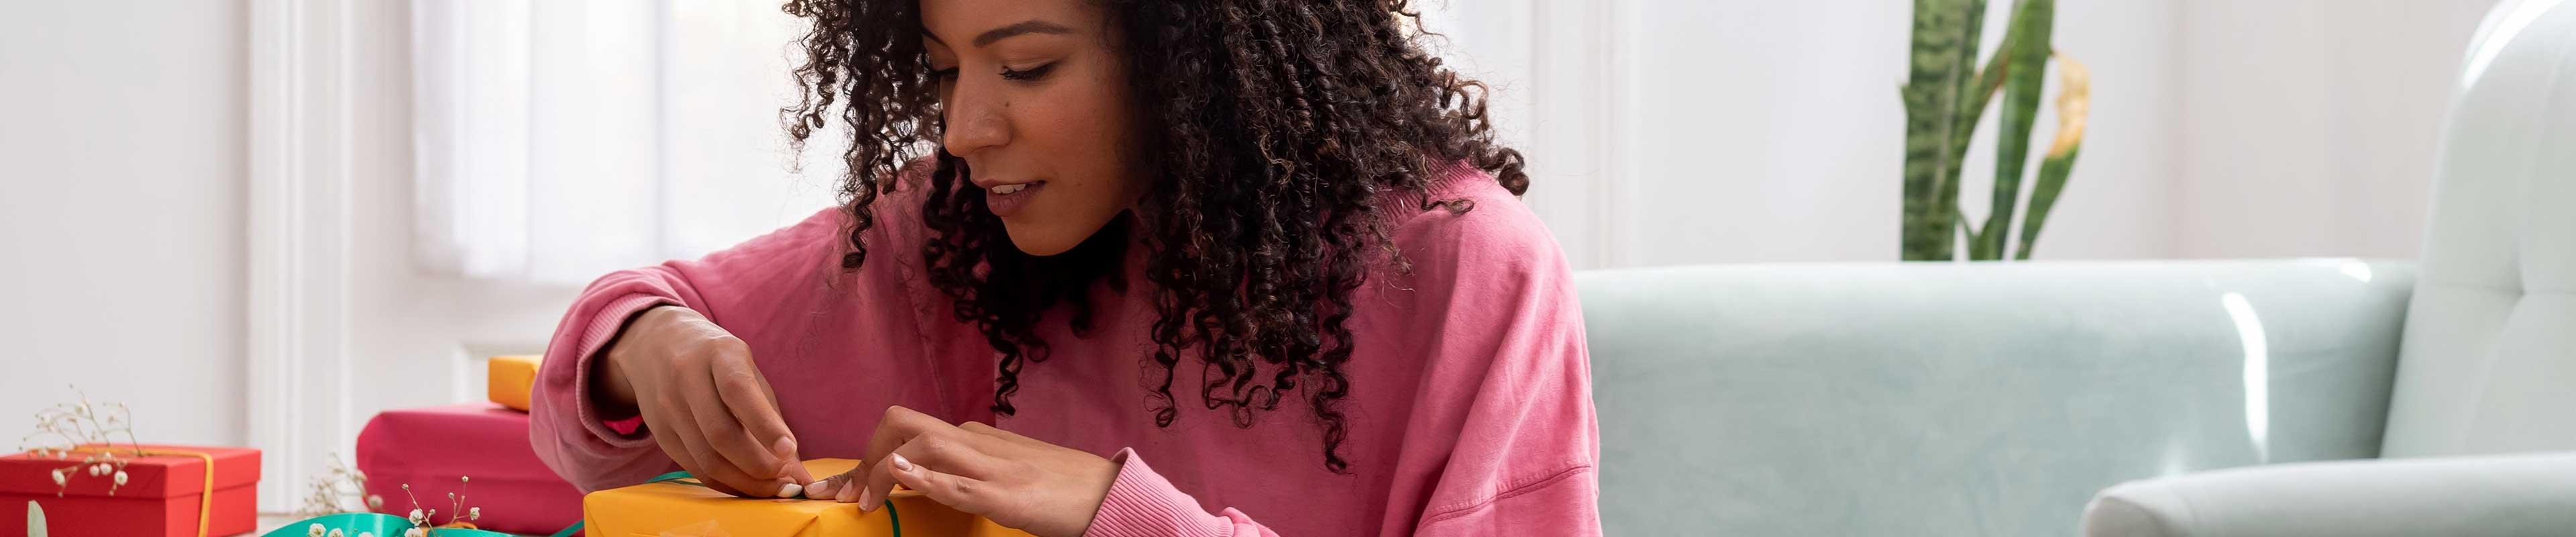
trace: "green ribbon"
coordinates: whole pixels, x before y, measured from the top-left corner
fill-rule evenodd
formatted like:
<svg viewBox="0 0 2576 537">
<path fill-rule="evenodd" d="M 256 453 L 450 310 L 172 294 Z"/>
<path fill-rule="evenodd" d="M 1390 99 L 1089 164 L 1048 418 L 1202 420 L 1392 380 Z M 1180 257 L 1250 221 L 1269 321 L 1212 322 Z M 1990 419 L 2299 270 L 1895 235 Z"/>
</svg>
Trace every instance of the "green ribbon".
<svg viewBox="0 0 2576 537">
<path fill-rule="evenodd" d="M 374 513 L 340 513 L 296 521 L 266 533 L 263 537 L 305 537 L 312 525 L 318 524 L 327 529 L 339 529 L 344 536 L 355 536 L 361 533 L 372 533 L 380 537 L 400 537 L 404 531 L 414 527 L 408 520 L 390 514 Z M 435 530 L 432 534 L 437 537 L 513 537 L 508 534 L 477 529 L 444 528 Z"/>
<path fill-rule="evenodd" d="M 889 517 L 890 529 L 893 537 L 901 537 L 900 520 L 893 502 L 889 499 L 883 504 Z M 644 484 L 676 481 L 693 478 L 691 474 L 685 471 L 676 471 L 659 475 L 647 480 Z M 568 537 L 583 530 L 587 521 L 577 521 L 571 525 L 551 535 L 550 537 Z M 686 484 L 704 487 L 704 483 L 696 482 L 682 482 Z"/>
</svg>

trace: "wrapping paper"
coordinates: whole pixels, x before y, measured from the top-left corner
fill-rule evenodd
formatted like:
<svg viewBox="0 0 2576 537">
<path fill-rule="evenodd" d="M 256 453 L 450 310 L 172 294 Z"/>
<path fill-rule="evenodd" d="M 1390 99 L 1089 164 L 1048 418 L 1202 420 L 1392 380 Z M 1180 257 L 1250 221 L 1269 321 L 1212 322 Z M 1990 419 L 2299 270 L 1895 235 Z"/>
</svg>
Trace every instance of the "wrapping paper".
<svg viewBox="0 0 2576 537">
<path fill-rule="evenodd" d="M 213 459 L 210 496 L 207 459 L 191 455 L 161 455 L 134 457 L 124 469 L 129 481 L 109 495 L 112 477 L 81 474 L 70 478 L 68 488 L 59 489 L 51 479 L 51 471 L 73 465 L 82 457 L 76 453 L 67 460 L 21 453 L 0 457 L 0 536 L 13 537 L 27 536 L 27 507 L 31 501 L 42 508 L 52 537 L 111 536 L 198 536 L 201 508 L 206 516 L 208 535 L 231 535 L 251 532 L 256 526 L 256 485 L 261 470 L 258 450 L 245 448 L 143 445 L 138 448 L 155 452 L 201 452 Z"/>
<path fill-rule="evenodd" d="M 532 391 L 541 357 L 537 355 L 504 355 L 491 357 L 487 364 L 487 397 L 490 401 L 511 409 L 523 412 L 529 411 Z"/>
<path fill-rule="evenodd" d="M 377 512 L 401 515 L 414 508 L 410 498 L 417 498 L 427 508 L 450 511 L 446 493 L 459 491 L 459 477 L 472 477 L 471 483 L 462 483 L 468 506 L 482 506 L 483 516 L 476 523 L 482 528 L 512 533 L 545 535 L 581 520 L 581 493 L 538 459 L 529 442 L 529 415 L 489 403 L 468 404 L 387 411 L 372 418 L 357 437 L 356 466 L 368 476 L 366 492 L 384 499 Z M 410 483 L 413 495 L 405 496 L 401 486 Z"/>
<path fill-rule="evenodd" d="M 951 509 L 915 492 L 899 490 L 890 496 L 894 509 L 863 513 L 853 504 L 803 499 L 747 499 L 733 497 L 688 481 L 669 481 L 591 492 L 582 502 L 590 537 L 714 537 L 893 537 L 898 519 L 903 536 L 1023 536 L 1027 534 L 995 525 L 987 520 Z M 818 459 L 805 462 L 810 475 L 834 475 L 857 466 L 857 461 L 849 459 Z"/>
</svg>

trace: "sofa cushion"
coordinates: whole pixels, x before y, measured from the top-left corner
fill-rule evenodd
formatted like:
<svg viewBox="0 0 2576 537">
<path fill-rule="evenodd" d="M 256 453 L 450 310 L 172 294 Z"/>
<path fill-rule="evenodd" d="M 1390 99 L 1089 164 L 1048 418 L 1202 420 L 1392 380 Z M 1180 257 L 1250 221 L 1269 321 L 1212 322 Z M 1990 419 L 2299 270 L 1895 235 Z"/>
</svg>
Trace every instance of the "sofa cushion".
<svg viewBox="0 0 2576 537">
<path fill-rule="evenodd" d="M 2433 214 L 2419 284 L 2410 310 L 2384 452 L 2393 457 L 2576 449 L 2576 357 L 2576 148 L 2576 54 L 2576 3 L 2527 2 L 2499 7 L 2497 23 L 2472 46 L 2466 84 L 2451 110 L 2436 171 Z"/>
</svg>

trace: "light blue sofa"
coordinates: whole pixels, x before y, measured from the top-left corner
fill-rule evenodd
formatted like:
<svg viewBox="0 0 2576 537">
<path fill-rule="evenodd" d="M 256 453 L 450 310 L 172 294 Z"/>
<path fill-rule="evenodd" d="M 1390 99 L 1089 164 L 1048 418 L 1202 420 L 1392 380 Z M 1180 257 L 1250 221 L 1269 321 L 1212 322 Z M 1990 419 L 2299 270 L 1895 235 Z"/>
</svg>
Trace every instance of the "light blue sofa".
<svg viewBox="0 0 2576 537">
<path fill-rule="evenodd" d="M 2364 458 L 2378 454 L 2413 274 L 2408 264 L 2349 260 L 1986 264 L 1913 264 L 1720 266 L 1588 272 L 1579 276 L 1603 438 L 1602 505 L 1605 529 L 1615 535 L 2070 535 L 2095 491 L 2128 480 L 2271 462 Z"/>
<path fill-rule="evenodd" d="M 1621 535 L 2069 535 L 2135 537 L 2509 535 L 2576 537 L 2576 1 L 2504 0 L 2481 26 L 2444 127 L 2425 256 L 2417 263 L 2328 260 L 2102 263 L 1744 266 L 1595 272 L 1579 275 L 1603 437 L 1602 502 L 1605 529 Z"/>
</svg>

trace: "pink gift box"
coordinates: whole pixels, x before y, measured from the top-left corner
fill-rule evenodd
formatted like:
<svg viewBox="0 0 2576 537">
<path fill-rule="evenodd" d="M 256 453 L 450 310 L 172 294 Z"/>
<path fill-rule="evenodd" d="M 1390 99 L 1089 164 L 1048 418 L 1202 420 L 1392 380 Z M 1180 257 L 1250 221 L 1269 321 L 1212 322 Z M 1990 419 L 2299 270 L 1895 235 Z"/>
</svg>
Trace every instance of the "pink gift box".
<svg viewBox="0 0 2576 537">
<path fill-rule="evenodd" d="M 530 445 L 529 415 L 488 402 L 386 411 L 371 419 L 357 438 L 356 465 L 367 477 L 367 493 L 383 498 L 377 511 L 400 516 L 415 508 L 409 498 L 418 497 L 421 509 L 439 508 L 438 520 L 447 520 L 448 493 L 459 491 L 459 478 L 470 476 L 465 506 L 482 506 L 482 517 L 474 522 L 483 529 L 519 534 L 549 534 L 582 520 L 582 494 L 540 461 Z M 407 497 L 401 486 L 409 483 L 412 495 Z"/>
</svg>

